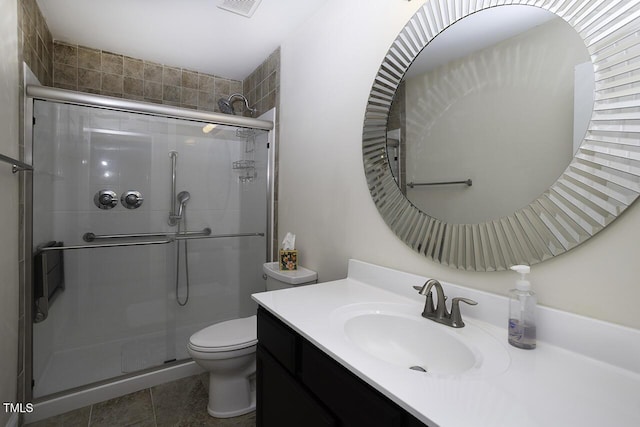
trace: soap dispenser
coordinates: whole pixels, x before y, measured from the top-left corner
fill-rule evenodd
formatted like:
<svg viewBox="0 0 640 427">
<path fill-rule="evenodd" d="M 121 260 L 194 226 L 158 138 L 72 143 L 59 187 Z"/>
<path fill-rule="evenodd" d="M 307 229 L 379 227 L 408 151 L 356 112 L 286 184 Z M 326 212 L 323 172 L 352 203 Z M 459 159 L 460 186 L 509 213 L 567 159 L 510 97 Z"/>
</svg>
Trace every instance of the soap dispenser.
<svg viewBox="0 0 640 427">
<path fill-rule="evenodd" d="M 509 344 L 522 349 L 534 349 L 536 346 L 536 333 L 535 318 L 536 294 L 532 291 L 530 282 L 526 280 L 526 276 L 530 271 L 530 267 L 526 265 L 515 265 L 510 268 L 521 275 L 520 279 L 516 281 L 516 288 L 509 291 L 509 311 L 508 340 Z"/>
</svg>

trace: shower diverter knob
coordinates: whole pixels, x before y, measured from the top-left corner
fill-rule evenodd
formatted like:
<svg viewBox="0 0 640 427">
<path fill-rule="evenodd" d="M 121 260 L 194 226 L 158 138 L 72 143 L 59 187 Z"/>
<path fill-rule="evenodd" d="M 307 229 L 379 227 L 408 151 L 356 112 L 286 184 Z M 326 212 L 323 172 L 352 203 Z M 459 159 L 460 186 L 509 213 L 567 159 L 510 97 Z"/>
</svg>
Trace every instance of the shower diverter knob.
<svg viewBox="0 0 640 427">
<path fill-rule="evenodd" d="M 109 190 L 100 190 L 95 194 L 94 199 L 94 203 L 98 208 L 106 210 L 111 209 L 116 206 L 118 202 L 116 192 Z"/>
<path fill-rule="evenodd" d="M 137 191 L 127 191 L 121 195 L 121 202 L 124 207 L 128 209 L 134 209 L 140 207 L 144 200 L 141 193 Z"/>
</svg>

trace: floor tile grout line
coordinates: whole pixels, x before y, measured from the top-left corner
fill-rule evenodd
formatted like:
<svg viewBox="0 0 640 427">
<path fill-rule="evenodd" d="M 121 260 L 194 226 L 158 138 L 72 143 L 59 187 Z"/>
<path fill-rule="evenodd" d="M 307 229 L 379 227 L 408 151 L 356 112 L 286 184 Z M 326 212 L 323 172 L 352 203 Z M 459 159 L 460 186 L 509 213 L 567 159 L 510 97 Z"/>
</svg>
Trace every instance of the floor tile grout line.
<svg viewBox="0 0 640 427">
<path fill-rule="evenodd" d="M 153 416 L 154 426 L 157 426 L 158 425 L 157 420 L 155 404 L 153 397 L 153 393 L 151 388 L 148 388 L 149 391 L 151 402 Z"/>
<path fill-rule="evenodd" d="M 91 406 L 90 404 L 89 415 L 88 422 L 87 426 L 90 427 L 91 423 L 91 421 L 93 413 L 94 404 L 92 404 Z"/>
</svg>

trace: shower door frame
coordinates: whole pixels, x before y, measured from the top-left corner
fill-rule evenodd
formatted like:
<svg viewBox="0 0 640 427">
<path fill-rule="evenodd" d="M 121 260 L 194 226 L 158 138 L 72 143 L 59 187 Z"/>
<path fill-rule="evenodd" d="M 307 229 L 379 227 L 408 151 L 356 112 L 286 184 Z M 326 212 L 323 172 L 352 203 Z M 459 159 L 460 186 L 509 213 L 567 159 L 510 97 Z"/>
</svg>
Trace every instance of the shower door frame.
<svg viewBox="0 0 640 427">
<path fill-rule="evenodd" d="M 33 144 L 34 102 L 38 100 L 47 101 L 140 114 L 211 124 L 223 125 L 268 131 L 267 144 L 267 201 L 267 219 L 265 240 L 267 260 L 274 260 L 273 238 L 275 231 L 274 213 L 275 193 L 275 155 L 277 148 L 275 134 L 276 113 L 274 108 L 266 113 L 272 120 L 265 120 L 183 108 L 78 92 L 32 84 L 26 84 L 24 103 L 25 119 L 24 133 L 25 137 L 24 158 L 28 164 L 33 164 Z M 32 174 L 23 174 L 24 198 L 24 276 L 25 280 L 24 301 L 25 328 L 24 332 L 25 348 L 23 357 L 25 361 L 24 378 L 24 394 L 26 402 L 34 402 L 33 393 L 33 308 L 32 300 L 33 278 L 33 244 L 32 240 L 33 220 L 33 183 Z M 46 401 L 59 396 L 94 387 L 93 383 L 34 399 L 37 402 Z M 182 365 L 185 361 L 178 361 L 159 367 L 150 368 L 117 377 L 118 380 L 141 375 L 175 365 Z M 102 381 L 96 384 L 110 383 L 113 379 Z"/>
</svg>

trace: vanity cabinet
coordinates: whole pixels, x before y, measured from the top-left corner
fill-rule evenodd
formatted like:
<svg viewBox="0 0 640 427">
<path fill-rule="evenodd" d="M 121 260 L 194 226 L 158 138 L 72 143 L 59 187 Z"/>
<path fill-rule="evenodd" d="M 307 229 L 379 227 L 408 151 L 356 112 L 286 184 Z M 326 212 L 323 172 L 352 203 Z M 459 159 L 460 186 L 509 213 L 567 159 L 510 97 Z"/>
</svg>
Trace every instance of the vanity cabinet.
<svg viewBox="0 0 640 427">
<path fill-rule="evenodd" d="M 257 427 L 342 426 L 362 427 L 425 427 L 423 423 L 356 376 L 260 306 L 258 311 L 257 386 Z"/>
</svg>

